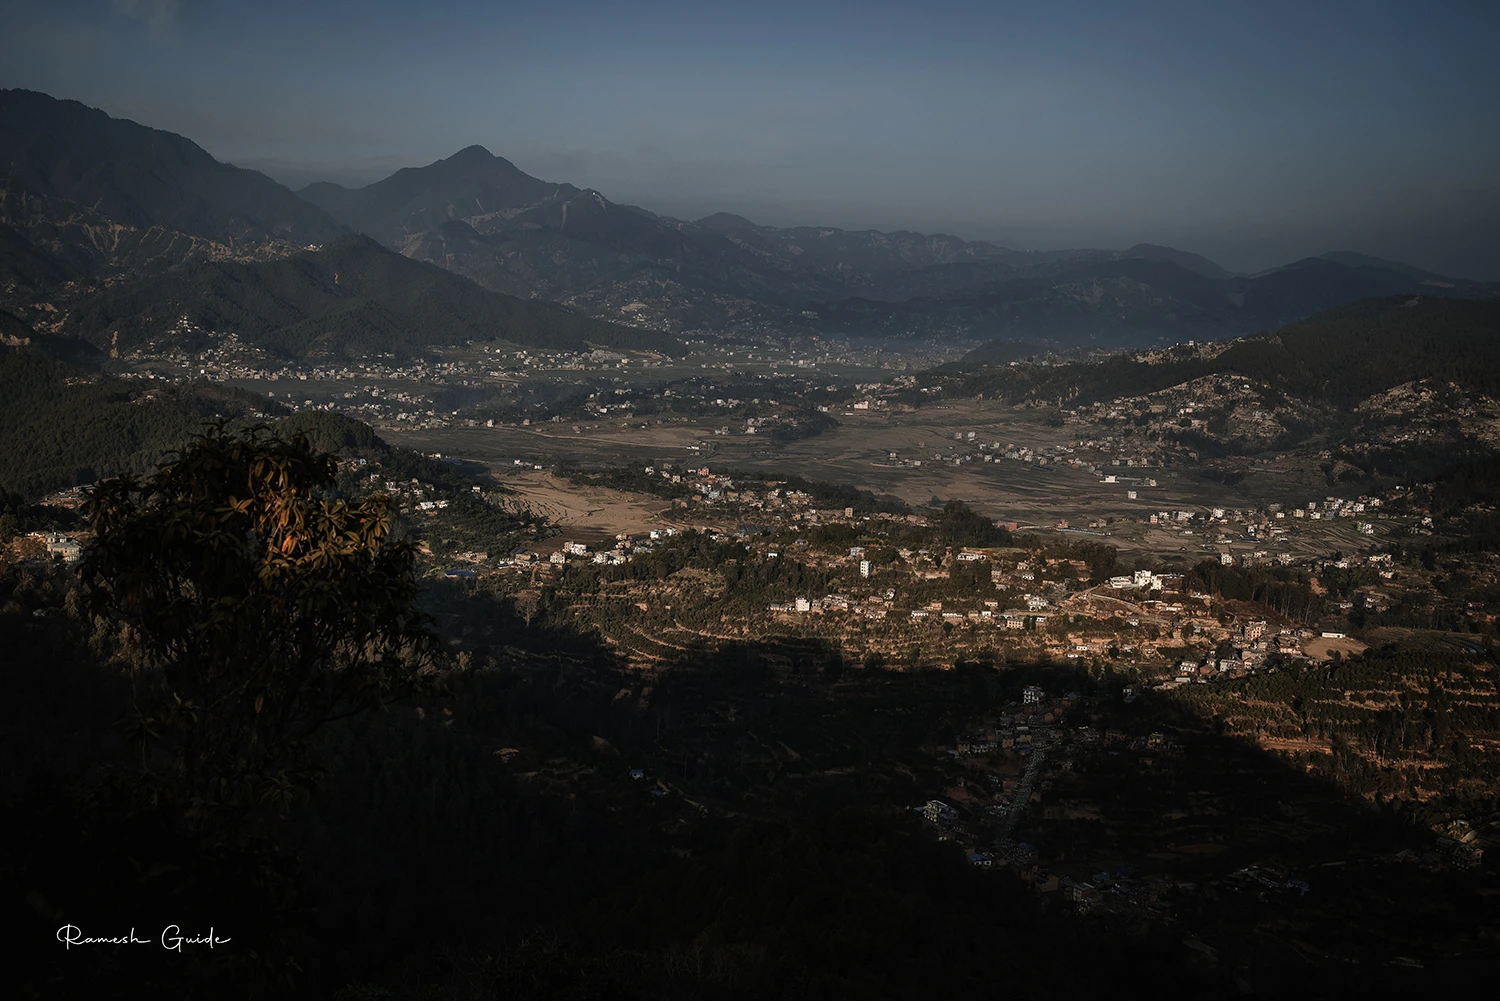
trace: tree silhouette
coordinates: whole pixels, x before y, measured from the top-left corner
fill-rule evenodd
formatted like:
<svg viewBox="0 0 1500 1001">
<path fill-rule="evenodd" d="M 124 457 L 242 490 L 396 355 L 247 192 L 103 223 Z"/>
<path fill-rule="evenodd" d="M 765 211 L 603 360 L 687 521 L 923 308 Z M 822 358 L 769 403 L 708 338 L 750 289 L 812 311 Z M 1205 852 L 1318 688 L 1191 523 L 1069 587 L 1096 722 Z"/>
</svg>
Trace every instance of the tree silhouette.
<svg viewBox="0 0 1500 1001">
<path fill-rule="evenodd" d="M 384 704 L 423 684 L 441 651 L 416 604 L 418 584 L 412 547 L 391 539 L 386 497 L 377 494 L 355 504 L 334 494 L 335 462 L 300 435 L 285 439 L 258 428 L 232 434 L 221 424 L 208 429 L 145 481 L 128 476 L 99 483 L 86 510 L 96 534 L 81 571 L 93 614 L 118 626 L 136 687 L 132 735 L 140 743 L 142 776 L 158 795 L 181 797 L 189 817 L 200 819 L 216 808 L 283 804 L 315 781 L 304 743 L 325 722 Z"/>
</svg>

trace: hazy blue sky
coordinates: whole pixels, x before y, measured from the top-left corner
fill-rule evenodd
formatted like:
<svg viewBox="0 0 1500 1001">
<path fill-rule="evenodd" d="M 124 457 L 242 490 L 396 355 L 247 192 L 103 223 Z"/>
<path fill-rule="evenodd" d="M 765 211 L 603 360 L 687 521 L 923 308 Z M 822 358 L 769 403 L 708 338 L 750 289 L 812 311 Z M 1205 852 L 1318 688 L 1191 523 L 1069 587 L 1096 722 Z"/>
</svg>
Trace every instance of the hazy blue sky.
<svg viewBox="0 0 1500 1001">
<path fill-rule="evenodd" d="M 1254 270 L 1330 249 L 1354 249 L 1464 276 L 1500 279 L 1500 2 L 1201 0 L 1189 3 L 947 2 L 537 2 L 215 2 L 211 0 L 0 0 L 0 85 L 34 88 L 191 137 L 219 158 L 261 169 L 294 187 L 319 178 L 361 183 L 479 142 L 537 176 L 598 188 L 611 198 L 686 217 L 727 209 L 766 223 L 936 230 L 1030 247 L 1164 243 L 1204 253 L 1233 269 Z"/>
</svg>

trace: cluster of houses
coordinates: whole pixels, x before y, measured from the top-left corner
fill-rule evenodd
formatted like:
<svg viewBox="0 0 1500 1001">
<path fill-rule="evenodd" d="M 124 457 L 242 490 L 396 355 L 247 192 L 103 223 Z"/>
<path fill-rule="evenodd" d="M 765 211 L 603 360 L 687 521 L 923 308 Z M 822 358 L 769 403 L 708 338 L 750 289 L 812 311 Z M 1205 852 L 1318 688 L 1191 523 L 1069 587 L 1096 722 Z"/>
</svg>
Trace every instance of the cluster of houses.
<svg viewBox="0 0 1500 1001">
<path fill-rule="evenodd" d="M 518 551 L 512 555 L 491 560 L 492 565 L 499 570 L 539 568 L 558 568 L 573 564 L 618 565 L 628 562 L 633 556 L 653 551 L 661 542 L 680 534 L 678 529 L 671 527 L 650 530 L 643 538 L 629 533 L 620 533 L 616 535 L 613 547 L 594 546 L 578 541 L 564 541 L 560 547 L 550 552 L 531 550 Z"/>
<path fill-rule="evenodd" d="M 627 535 L 617 539 L 615 548 L 606 550 L 595 550 L 582 542 L 567 542 L 564 547 L 549 554 L 548 561 L 555 565 L 563 565 L 577 561 L 587 562 L 597 565 L 617 565 L 627 562 L 632 553 L 649 551 L 653 548 L 650 543 L 632 539 Z"/>
</svg>

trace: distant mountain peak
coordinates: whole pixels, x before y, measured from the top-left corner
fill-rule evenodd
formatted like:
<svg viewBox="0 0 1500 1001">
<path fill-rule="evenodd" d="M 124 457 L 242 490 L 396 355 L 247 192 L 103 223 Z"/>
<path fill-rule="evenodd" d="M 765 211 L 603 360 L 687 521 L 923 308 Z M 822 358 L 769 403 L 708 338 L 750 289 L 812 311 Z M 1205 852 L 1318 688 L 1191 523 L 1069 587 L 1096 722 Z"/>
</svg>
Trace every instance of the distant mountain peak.
<svg viewBox="0 0 1500 1001">
<path fill-rule="evenodd" d="M 504 158 L 492 154 L 485 146 L 474 144 L 424 166 L 403 168 L 375 183 L 353 190 L 313 184 L 298 193 L 348 226 L 376 237 L 389 247 L 453 219 L 479 219 L 498 215 L 506 216 L 558 199 L 577 195 L 577 188 L 542 181 L 529 175 Z"/>
<path fill-rule="evenodd" d="M 725 233 L 743 230 L 754 230 L 758 228 L 756 224 L 744 217 L 736 214 L 725 212 L 718 212 L 698 219 L 695 224 L 701 228 L 714 232 Z"/>
<path fill-rule="evenodd" d="M 494 154 L 485 146 L 475 143 L 460 150 L 433 165 L 448 165 L 473 169 L 509 172 L 518 174 L 523 173 L 512 162 L 505 158 Z"/>
<path fill-rule="evenodd" d="M 473 144 L 458 151 L 447 159 L 451 161 L 477 161 L 482 162 L 497 158 L 484 146 L 479 144 Z"/>
<path fill-rule="evenodd" d="M 417 167 L 405 168 L 399 173 L 420 174 L 424 171 L 450 175 L 460 173 L 465 176 L 514 175 L 527 176 L 509 160 L 494 154 L 484 145 L 475 144 L 464 148 L 443 159 L 436 161 L 425 168 Z"/>
</svg>

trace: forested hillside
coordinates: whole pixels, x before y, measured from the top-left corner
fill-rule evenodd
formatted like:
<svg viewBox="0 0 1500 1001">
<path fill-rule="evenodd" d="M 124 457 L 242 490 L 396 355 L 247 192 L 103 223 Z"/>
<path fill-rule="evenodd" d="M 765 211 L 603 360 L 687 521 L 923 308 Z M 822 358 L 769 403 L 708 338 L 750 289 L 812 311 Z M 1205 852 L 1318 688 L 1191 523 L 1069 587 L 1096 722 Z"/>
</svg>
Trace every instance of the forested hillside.
<svg viewBox="0 0 1500 1001">
<path fill-rule="evenodd" d="M 1424 378 L 1448 382 L 1491 395 L 1500 394 L 1500 301 L 1401 296 L 1363 301 L 1330 309 L 1272 333 L 1239 339 L 1220 352 L 1181 347 L 1160 352 L 1115 354 L 1103 360 L 1050 366 L 1010 365 L 1008 346 L 1001 343 L 941 369 L 934 376 L 966 395 L 985 393 L 1007 400 L 1043 399 L 1082 404 L 1158 391 L 1207 375 L 1240 374 L 1262 382 L 1275 391 L 1312 402 L 1347 406 L 1383 390 Z"/>
<path fill-rule="evenodd" d="M 148 472 L 213 422 L 223 420 L 235 426 L 264 422 L 283 436 L 305 435 L 315 449 L 343 457 L 361 456 L 380 463 L 389 474 L 403 481 L 414 477 L 426 482 L 467 491 L 475 481 L 455 466 L 410 450 L 391 446 L 368 425 L 339 413 L 311 410 L 291 414 L 279 403 L 232 387 L 209 383 L 162 386 L 148 385 L 76 367 L 35 348 L 0 350 L 0 420 L 8 433 L 0 437 L 0 491 L 31 501 L 50 492 L 120 474 Z"/>
<path fill-rule="evenodd" d="M 1230 347 L 1217 360 L 1216 371 L 1241 373 L 1303 398 L 1320 398 L 1350 404 L 1381 390 L 1424 378 L 1454 383 L 1491 395 L 1500 394 L 1500 301 L 1397 297 L 1355 303 L 1332 309 L 1281 329 L 1272 336 L 1246 339 Z"/>
<path fill-rule="evenodd" d="M 242 341 L 282 357 L 330 356 L 342 358 L 385 353 L 408 355 L 430 345 L 500 341 L 556 349 L 585 349 L 590 345 L 646 349 L 664 347 L 665 339 L 652 332 L 623 328 L 588 318 L 561 307 L 488 291 L 457 275 L 389 252 L 368 238 L 351 236 L 286 259 L 254 263 L 202 262 L 102 293 L 67 316 L 66 331 L 106 347 L 131 348 L 164 338 L 182 316 L 201 329 L 237 334 Z"/>
<path fill-rule="evenodd" d="M 203 383 L 153 388 L 68 365 L 34 348 L 0 349 L 0 433 L 0 489 L 29 497 L 123 473 L 147 471 L 209 421 L 218 418 L 245 418 L 282 412 L 277 404 L 232 387 Z"/>
</svg>

